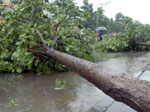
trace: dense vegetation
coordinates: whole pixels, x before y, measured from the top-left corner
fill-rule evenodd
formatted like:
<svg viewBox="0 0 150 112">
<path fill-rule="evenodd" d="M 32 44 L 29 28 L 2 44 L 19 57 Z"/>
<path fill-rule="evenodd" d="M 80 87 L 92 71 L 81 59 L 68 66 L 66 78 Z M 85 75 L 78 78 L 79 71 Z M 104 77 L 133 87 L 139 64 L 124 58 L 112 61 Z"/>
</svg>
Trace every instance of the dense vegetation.
<svg viewBox="0 0 150 112">
<path fill-rule="evenodd" d="M 98 9 L 94 11 L 93 6 L 93 4 L 91 4 L 90 5 L 89 0 L 83 0 L 83 6 L 81 6 L 81 8 L 83 11 L 88 12 L 89 16 L 87 19 L 87 21 L 82 23 L 83 27 L 87 28 L 91 28 L 94 32 L 96 28 L 100 26 L 105 26 L 107 28 L 107 32 L 123 32 L 124 30 L 124 28 L 121 22 L 125 19 L 123 18 L 126 18 L 126 16 L 125 16 L 121 13 L 117 13 L 114 21 L 112 18 L 108 18 L 106 15 L 105 17 L 104 10 L 103 6 L 96 8 Z M 109 3 L 106 3 L 103 5 L 107 5 Z"/>
<path fill-rule="evenodd" d="M 88 14 L 86 12 L 82 11 L 74 4 L 72 0 L 60 0 L 62 1 L 57 0 L 53 3 L 49 3 L 42 0 L 35 0 L 31 1 L 29 0 L 25 0 L 19 3 L 18 8 L 13 11 L 5 11 L 7 10 L 2 11 L 1 16 L 7 21 L 4 23 L 0 23 L 0 53 L 1 51 L 0 60 L 0 72 L 19 72 L 17 73 L 26 72 L 30 72 L 47 73 L 51 72 L 55 70 L 60 71 L 66 70 L 65 66 L 61 66 L 57 63 L 43 56 L 40 52 L 44 49 L 41 43 L 38 39 L 38 33 L 43 36 L 47 46 L 55 48 L 57 50 L 82 58 L 89 60 L 92 60 L 92 57 L 90 55 L 92 51 L 92 47 L 90 46 L 90 42 L 92 42 L 94 38 L 95 33 L 89 29 L 84 28 L 80 29 L 78 28 L 81 23 L 86 20 Z"/>
<path fill-rule="evenodd" d="M 99 7 L 95 12 L 93 9 L 93 5 L 87 2 L 88 0 L 83 1 L 84 5 L 79 8 L 72 0 L 56 0 L 50 4 L 47 0 L 22 0 L 11 0 L 19 6 L 12 11 L 4 10 L 2 7 L 0 10 L 0 14 L 6 21 L 0 23 L 0 60 L 0 72 L 15 72 L 19 73 L 26 72 L 49 73 L 55 71 L 62 71 L 66 70 L 66 67 L 61 65 L 45 56 L 40 52 L 45 49 L 38 37 L 43 36 L 46 46 L 51 47 L 59 51 L 67 53 L 88 60 L 92 60 L 91 54 L 94 49 L 102 51 L 114 51 L 145 50 L 149 50 L 149 47 L 142 47 L 136 44 L 139 42 L 150 43 L 150 26 L 142 24 L 137 21 L 135 21 L 131 18 L 127 17 L 120 13 L 116 14 L 115 20 L 109 18 L 104 15 L 104 11 L 102 7 Z M 108 29 L 103 36 L 103 40 L 99 42 L 95 42 L 95 29 L 99 26 L 104 26 Z"/>
<path fill-rule="evenodd" d="M 148 46 L 140 46 L 139 43 L 150 43 L 150 25 L 145 25 L 140 23 L 136 21 L 134 21 L 130 18 L 125 18 L 123 22 L 122 23 L 124 27 L 124 31 L 123 32 L 113 33 L 107 34 L 103 36 L 103 40 L 100 42 L 96 42 L 94 46 L 96 50 L 97 49 L 101 51 L 128 51 L 132 50 L 141 51 L 150 50 L 150 47 Z"/>
<path fill-rule="evenodd" d="M 87 22 L 83 23 L 83 26 L 87 28 L 91 28 L 94 31 L 97 27 L 101 26 L 105 26 L 107 28 L 107 32 L 103 33 L 107 35 L 103 35 L 103 40 L 94 44 L 94 48 L 97 50 L 104 51 L 121 51 L 140 50 L 150 50 L 150 47 L 142 46 L 140 46 L 136 43 L 141 42 L 146 43 L 150 43 L 150 25 L 145 25 L 137 21 L 134 21 L 132 18 L 125 16 L 121 13 L 117 13 L 115 19 L 109 18 L 104 15 L 104 11 L 102 7 L 97 8 L 97 9 L 95 12 L 93 9 L 93 4 L 91 4 L 87 1 L 89 0 L 85 0 L 83 1 L 84 5 L 81 8 L 85 11 L 89 13 L 90 16 L 89 17 Z M 106 4 L 103 5 L 107 5 L 107 2 Z"/>
</svg>

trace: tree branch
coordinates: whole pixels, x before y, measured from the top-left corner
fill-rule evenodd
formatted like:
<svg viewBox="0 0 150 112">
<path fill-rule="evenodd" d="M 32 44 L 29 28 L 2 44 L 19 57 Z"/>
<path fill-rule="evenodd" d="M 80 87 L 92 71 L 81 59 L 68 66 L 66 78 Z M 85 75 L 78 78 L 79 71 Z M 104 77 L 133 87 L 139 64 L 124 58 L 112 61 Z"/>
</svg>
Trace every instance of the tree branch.
<svg viewBox="0 0 150 112">
<path fill-rule="evenodd" d="M 37 28 L 35 26 L 34 28 L 37 33 L 40 40 L 44 46 L 42 46 L 46 49 L 48 49 L 46 45 L 46 43 L 44 39 Z"/>
<path fill-rule="evenodd" d="M 61 29 L 59 28 L 62 22 L 64 22 L 66 18 L 66 15 L 61 21 L 56 24 L 56 27 L 55 32 L 53 38 L 52 47 L 51 47 L 53 50 L 56 44 L 57 39 L 58 40 L 56 36 L 58 31 Z"/>
<path fill-rule="evenodd" d="M 142 71 L 138 77 L 139 78 L 146 70 L 150 69 L 150 67 L 149 69 L 150 63 L 148 63 L 142 70 Z"/>
<path fill-rule="evenodd" d="M 37 4 L 35 4 L 34 7 L 34 11 L 31 19 L 33 20 L 31 21 L 34 21 L 35 15 L 37 11 Z"/>
</svg>

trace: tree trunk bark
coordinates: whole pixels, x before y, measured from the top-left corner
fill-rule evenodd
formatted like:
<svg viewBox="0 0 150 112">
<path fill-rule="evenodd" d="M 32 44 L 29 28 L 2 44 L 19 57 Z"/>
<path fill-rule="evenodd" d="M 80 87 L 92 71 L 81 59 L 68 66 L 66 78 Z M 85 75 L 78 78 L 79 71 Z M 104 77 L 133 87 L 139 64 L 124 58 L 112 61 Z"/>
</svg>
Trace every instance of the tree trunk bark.
<svg viewBox="0 0 150 112">
<path fill-rule="evenodd" d="M 148 43 L 136 42 L 137 45 L 146 46 L 150 46 L 150 43 Z"/>
<path fill-rule="evenodd" d="M 148 81 L 140 80 L 136 78 L 134 78 L 129 75 L 112 70 L 95 63 L 84 60 L 58 51 L 51 49 L 50 49 L 45 52 L 45 55 L 66 66 L 72 70 L 79 74 L 86 79 L 92 83 L 97 87 L 102 90 L 102 91 L 116 100 L 124 103 L 131 107 L 139 112 L 150 112 L 150 84 Z"/>
</svg>

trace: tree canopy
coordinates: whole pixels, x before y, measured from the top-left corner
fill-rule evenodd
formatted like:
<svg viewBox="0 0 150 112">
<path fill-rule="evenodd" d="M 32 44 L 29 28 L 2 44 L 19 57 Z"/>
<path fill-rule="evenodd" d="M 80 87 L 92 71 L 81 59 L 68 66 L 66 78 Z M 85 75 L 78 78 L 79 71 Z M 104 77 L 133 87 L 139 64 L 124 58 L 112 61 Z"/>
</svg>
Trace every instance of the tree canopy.
<svg viewBox="0 0 150 112">
<path fill-rule="evenodd" d="M 144 46 L 138 46 L 137 43 L 138 42 L 150 43 L 150 25 L 145 25 L 126 16 L 120 13 L 116 14 L 115 20 L 104 15 L 104 9 L 100 6 L 95 12 L 93 9 L 93 5 L 88 2 L 88 0 L 83 0 L 83 6 L 79 7 L 75 4 L 73 0 L 56 0 L 53 2 L 49 2 L 45 0 L 22 0 L 13 0 L 14 3 L 17 3 L 18 7 L 14 10 L 12 6 L 10 11 L 5 9 L 4 7 L 0 8 L 1 13 L 0 14 L 6 22 L 0 22 L 0 53 L 0 72 L 18 72 L 16 73 L 28 72 L 47 73 L 55 71 L 62 71 L 67 70 L 66 67 L 59 64 L 53 60 L 46 60 L 49 58 L 43 55 L 45 49 L 44 45 L 56 50 L 67 53 L 74 56 L 85 59 L 89 60 L 93 60 L 91 55 L 93 50 L 93 48 L 97 50 L 104 51 L 115 51 L 138 50 L 149 50 L 149 47 Z M 95 42 L 95 29 L 99 26 L 104 26 L 108 29 L 106 34 L 103 36 L 103 40 L 99 42 Z"/>
<path fill-rule="evenodd" d="M 58 0 L 52 3 L 45 2 L 44 0 L 25 0 L 18 3 L 18 7 L 12 11 L 2 10 L 1 16 L 7 21 L 4 23 L 0 23 L 0 53 L 1 51 L 0 60 L 0 72 L 19 72 L 17 73 L 26 72 L 30 72 L 47 73 L 55 71 L 53 70 L 61 71 L 66 70 L 66 67 L 60 65 L 52 60 L 48 62 L 47 57 L 42 56 L 42 51 L 44 51 L 44 47 L 42 45 L 41 41 L 39 41 L 38 36 L 44 37 L 44 41 L 47 46 L 60 51 L 85 59 L 92 60 L 92 58 L 90 55 L 92 51 L 92 47 L 90 46 L 90 42 L 92 42 L 94 38 L 95 33 L 89 29 L 84 29 L 86 28 L 79 29 L 81 22 L 85 21 L 87 17 L 87 13 L 81 10 L 76 6 L 72 0 L 63 0 L 58 3 Z"/>
</svg>

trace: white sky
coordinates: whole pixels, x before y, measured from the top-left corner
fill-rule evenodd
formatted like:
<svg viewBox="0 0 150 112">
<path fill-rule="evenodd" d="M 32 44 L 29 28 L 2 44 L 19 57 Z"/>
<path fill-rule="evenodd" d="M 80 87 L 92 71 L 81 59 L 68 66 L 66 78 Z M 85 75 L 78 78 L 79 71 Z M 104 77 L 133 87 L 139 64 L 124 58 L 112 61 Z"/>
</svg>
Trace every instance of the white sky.
<svg viewBox="0 0 150 112">
<path fill-rule="evenodd" d="M 105 3 L 110 1 L 111 2 L 104 7 L 105 13 L 106 16 L 112 18 L 114 18 L 116 13 L 121 12 L 123 15 L 131 17 L 135 20 L 137 20 L 145 24 L 150 24 L 150 0 L 89 0 L 89 3 L 93 3 L 94 10 L 95 9 L 99 6 L 103 6 L 100 4 Z M 84 0 L 74 0 L 80 5 L 84 4 L 81 2 Z"/>
</svg>

